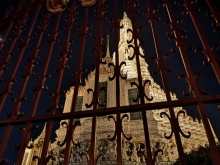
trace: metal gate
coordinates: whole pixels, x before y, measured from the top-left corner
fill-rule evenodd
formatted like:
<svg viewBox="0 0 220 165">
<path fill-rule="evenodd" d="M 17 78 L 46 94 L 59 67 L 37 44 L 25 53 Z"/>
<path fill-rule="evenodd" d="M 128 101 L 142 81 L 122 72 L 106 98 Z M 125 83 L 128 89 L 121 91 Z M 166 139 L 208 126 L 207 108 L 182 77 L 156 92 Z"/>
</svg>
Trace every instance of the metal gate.
<svg viewBox="0 0 220 165">
<path fill-rule="evenodd" d="M 41 155 L 36 157 L 38 164 L 43 165 L 53 158 L 48 152 L 50 140 L 53 136 L 54 124 L 65 119 L 69 122 L 63 123 L 67 128 L 67 132 L 63 142 L 60 142 L 59 146 L 66 145 L 63 165 L 69 165 L 71 150 L 75 129 L 79 123 L 79 118 L 91 117 L 91 145 L 87 164 L 94 164 L 105 155 L 96 153 L 96 134 L 98 117 L 109 115 L 109 120 L 115 121 L 115 135 L 109 139 L 117 141 L 117 165 L 123 165 L 122 146 L 122 138 L 131 139 L 123 132 L 122 121 L 128 115 L 121 115 L 130 112 L 140 112 L 142 117 L 146 150 L 145 154 L 146 164 L 154 164 L 156 155 L 160 150 L 153 155 L 149 135 L 146 112 L 159 109 L 167 109 L 167 112 L 160 113 L 161 117 L 168 117 L 171 127 L 170 137 L 165 135 L 168 140 L 174 135 L 181 164 L 186 164 L 182 140 L 191 136 L 183 133 L 177 119 L 183 111 L 174 112 L 175 107 L 188 107 L 189 111 L 198 111 L 203 123 L 210 147 L 210 151 L 206 151 L 214 165 L 220 165 L 220 155 L 207 117 L 213 122 L 218 126 L 218 121 L 211 120 L 220 115 L 217 107 L 220 100 L 219 85 L 220 81 L 219 54 L 219 41 L 220 15 L 211 0 L 196 3 L 190 0 L 185 0 L 181 2 L 175 2 L 171 0 L 158 1 L 142 0 L 96 0 L 70 0 L 70 2 L 58 0 L 32 0 L 27 2 L 20 0 L 16 6 L 8 8 L 0 23 L 0 34 L 2 38 L 0 42 L 0 74 L 1 78 L 0 109 L 1 113 L 0 128 L 1 133 L 0 158 L 0 164 L 13 163 L 20 165 L 24 157 L 24 151 L 32 135 L 39 124 L 41 131 L 43 127 L 42 123 L 46 123 L 46 134 Z M 124 25 L 119 25 L 123 15 L 126 11 L 132 23 L 132 29 L 126 29 L 131 36 L 130 40 L 127 40 L 128 48 L 134 52 L 129 60 L 136 59 L 138 79 L 130 84 L 137 87 L 138 93 L 136 100 L 140 100 L 138 104 L 127 106 L 120 105 L 120 80 L 124 78 L 121 72 L 121 67 L 127 63 L 119 63 L 119 31 Z M 100 65 L 104 62 L 100 59 L 105 56 L 107 35 L 110 35 L 110 50 L 115 52 L 115 64 L 110 64 L 114 74 L 108 80 L 117 82 L 115 88 L 116 92 L 115 96 L 107 96 L 116 98 L 116 105 L 112 107 L 102 106 L 99 100 L 100 92 L 104 89 L 99 87 Z M 154 78 L 164 90 L 166 101 L 155 101 L 144 91 L 151 81 L 142 79 L 140 58 L 144 57 L 153 73 L 158 74 Z M 95 70 L 94 88 L 87 91 L 93 96 L 92 102 L 87 104 L 92 110 L 76 111 L 79 87 L 85 83 L 84 79 L 88 74 L 88 70 Z M 68 84 L 74 87 L 74 95 L 72 99 L 71 112 L 63 113 L 58 109 L 63 109 L 65 93 L 68 89 Z M 175 92 L 180 100 L 173 100 L 169 91 Z M 143 55 L 140 51 L 139 46 L 145 50 Z M 201 88 L 210 88 L 209 93 Z M 13 145 L 20 142 L 19 146 L 15 146 L 13 151 Z M 167 67 L 173 65 L 173 71 Z M 22 133 L 17 132 L 18 127 Z M 213 22 L 213 28 L 209 23 Z"/>
</svg>

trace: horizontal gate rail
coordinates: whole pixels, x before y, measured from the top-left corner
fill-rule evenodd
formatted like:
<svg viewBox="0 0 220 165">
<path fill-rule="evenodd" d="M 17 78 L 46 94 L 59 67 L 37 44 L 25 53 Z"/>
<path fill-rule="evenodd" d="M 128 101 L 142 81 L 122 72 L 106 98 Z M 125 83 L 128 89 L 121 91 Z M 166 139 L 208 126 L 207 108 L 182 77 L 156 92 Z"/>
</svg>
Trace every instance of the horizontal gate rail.
<svg viewBox="0 0 220 165">
<path fill-rule="evenodd" d="M 121 106 L 120 108 L 120 112 L 123 113 L 131 111 L 139 111 L 143 108 L 146 110 L 151 110 L 158 109 L 169 108 L 170 105 L 174 107 L 189 106 L 196 105 L 201 102 L 201 103 L 205 104 L 218 103 L 220 102 L 220 95 L 216 95 L 214 96 L 206 96 L 198 98 L 194 98 L 181 100 L 176 100 L 169 102 L 165 101 L 163 102 L 151 103 L 143 105 L 133 105 L 129 107 L 127 106 Z M 30 121 L 36 122 L 39 121 L 46 121 L 50 119 L 56 120 L 60 120 L 65 119 L 69 117 L 79 118 L 92 116 L 93 114 L 97 114 L 97 116 L 112 114 L 116 113 L 119 109 L 116 107 L 110 107 L 112 108 L 102 109 L 97 109 L 93 111 L 89 110 L 85 110 L 79 111 L 73 113 L 69 113 L 57 114 L 41 116 L 37 116 L 29 118 L 24 118 L 26 117 L 20 118 L 15 120 L 11 119 L 0 120 L 0 125 L 1 125 L 14 124 L 12 125 L 24 123 Z"/>
</svg>

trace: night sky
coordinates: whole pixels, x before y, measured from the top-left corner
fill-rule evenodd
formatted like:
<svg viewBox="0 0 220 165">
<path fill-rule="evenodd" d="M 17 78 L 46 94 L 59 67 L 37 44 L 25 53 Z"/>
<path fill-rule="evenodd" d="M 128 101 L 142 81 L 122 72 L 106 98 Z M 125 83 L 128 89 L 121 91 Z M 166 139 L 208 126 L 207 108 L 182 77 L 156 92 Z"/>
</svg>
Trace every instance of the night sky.
<svg viewBox="0 0 220 165">
<path fill-rule="evenodd" d="M 191 66 L 194 75 L 199 72 L 202 73 L 202 77 L 198 78 L 198 83 L 201 88 L 210 90 L 208 95 L 220 95 L 220 88 L 211 66 L 204 66 L 202 62 L 207 60 L 204 54 L 200 53 L 195 53 L 195 48 L 202 47 L 202 45 L 189 15 L 182 15 L 182 11 L 186 11 L 184 7 L 175 4 L 172 8 L 176 19 L 182 18 L 183 22 L 177 25 L 182 28 L 186 28 L 187 37 L 183 39 L 185 44 L 193 46 L 193 50 L 186 50 L 187 56 Z M 160 21 L 156 21 L 157 30 L 159 38 L 160 46 L 163 55 L 169 53 L 170 57 L 165 62 L 168 67 L 173 67 L 173 72 L 166 73 L 168 80 L 170 90 L 176 94 L 178 99 L 193 98 L 193 95 L 186 97 L 182 94 L 184 90 L 188 91 L 188 84 L 184 79 L 179 80 L 178 75 L 185 74 L 185 70 L 179 52 L 173 53 L 170 52 L 171 48 L 176 48 L 174 40 L 169 40 L 165 33 L 171 30 L 169 25 L 163 23 L 169 19 L 165 8 L 161 8 L 154 15 L 160 17 Z M 59 42 L 55 43 L 48 72 L 52 76 L 46 80 L 45 85 L 48 86 L 48 91 L 42 91 L 41 97 L 37 111 L 36 116 L 40 116 L 49 114 L 43 110 L 49 107 L 52 99 L 48 95 L 54 92 L 57 79 L 57 72 L 54 72 L 59 65 L 59 61 L 56 60 L 62 50 L 60 44 L 64 42 L 66 32 L 63 26 L 66 25 L 65 16 L 69 11 L 65 10 L 62 14 L 62 16 L 59 28 L 61 32 L 58 36 Z M 139 0 L 139 4 L 138 8 L 140 11 L 136 16 L 136 27 L 142 26 L 143 30 L 137 34 L 139 38 L 144 38 L 145 44 L 143 48 L 146 55 L 146 59 L 150 73 L 157 68 L 156 61 L 149 61 L 152 56 L 156 56 L 150 24 L 143 24 L 147 19 L 147 15 L 142 15 L 143 11 L 147 10 L 145 0 Z M 72 58 L 67 61 L 69 69 L 64 71 L 64 75 L 62 83 L 61 90 L 67 91 L 71 83 L 74 79 L 74 75 L 72 71 L 76 70 L 79 51 L 80 41 L 77 37 L 81 32 L 76 28 L 82 25 L 84 12 L 84 8 L 80 6 L 76 9 L 78 13 L 78 19 L 74 22 L 78 25 L 72 28 L 71 39 L 75 42 L 70 45 L 69 50 L 72 50 Z M 12 87 L 14 94 L 8 96 L 5 105 L 0 113 L 0 120 L 6 119 L 5 113 L 11 111 L 13 105 L 12 98 L 16 98 L 18 94 L 18 89 L 20 89 L 22 82 L 21 76 L 24 74 L 25 70 L 24 64 L 31 55 L 30 49 L 33 49 L 38 37 L 34 33 L 39 30 L 38 26 L 43 18 L 42 14 L 46 13 L 46 7 L 43 7 L 33 31 L 33 37 L 30 41 L 30 48 L 27 48 L 24 55 L 15 77 L 17 80 Z M 194 5 L 202 10 L 196 14 L 198 18 L 210 45 L 220 44 L 220 32 L 214 32 L 214 28 L 210 25 L 215 21 L 210 16 L 206 17 L 206 13 L 210 11 L 204 0 L 199 1 Z M 97 25 L 93 23 L 96 18 L 94 11 L 97 6 L 96 4 L 89 8 L 89 14 L 88 25 L 92 25 L 88 32 L 92 34 L 91 37 L 86 37 L 84 56 L 83 63 L 83 67 L 89 71 L 94 69 L 91 65 L 95 60 L 95 56 L 90 53 L 92 49 L 95 45 L 95 41 L 92 37 L 97 35 Z M 22 133 L 18 132 L 18 128 L 26 125 L 19 125 L 14 127 L 6 149 L 5 158 L 10 159 L 10 165 L 16 161 L 16 155 L 18 152 L 13 150 L 13 146 L 20 143 Z M 22 103 L 21 110 L 24 114 L 24 117 L 28 117 L 34 98 L 34 93 L 30 90 L 35 87 L 37 83 L 36 77 L 31 76 L 24 95 L 29 100 Z M 211 122 L 215 132 L 220 140 L 220 128 L 219 126 L 220 112 L 217 108 L 218 104 L 205 104 L 207 115 Z M 41 74 L 47 52 L 48 46 L 45 42 L 50 39 L 50 35 L 44 34 L 41 44 L 43 49 L 39 52 L 38 56 L 40 57 L 39 64 L 34 67 L 33 72 L 37 75 Z M 7 71 L 0 77 L 7 80 L 16 61 L 16 56 L 20 51 L 16 48 L 22 44 L 22 40 L 18 39 L 13 50 L 15 55 L 10 58 L 10 64 Z M 110 51 L 112 56 L 114 50 L 114 31 L 109 31 L 113 24 L 107 20 L 103 24 L 103 35 L 110 35 Z M 12 5 L 16 8 L 17 0 L 0 0 L 0 18 L 4 15 L 4 10 L 7 6 Z M 112 0 L 108 0 L 104 3 L 109 8 L 103 17 L 111 20 L 114 16 L 114 9 Z M 188 115 L 199 118 L 198 108 L 195 106 L 182 107 L 187 111 Z M 119 0 L 118 12 L 121 19 L 124 11 L 128 12 L 128 8 L 125 8 L 122 0 Z M 47 28 L 49 34 L 53 30 L 57 14 L 52 14 L 50 24 Z M 32 133 L 32 139 L 36 138 L 42 130 L 44 123 L 36 123 L 40 128 Z M 162 81 L 160 74 L 156 75 L 151 74 L 154 80 L 163 88 Z M 26 23 L 26 30 L 21 33 L 21 36 L 25 36 L 34 13 L 29 14 L 30 19 Z M 162 0 L 152 0 L 152 8 L 158 7 Z M 0 142 L 4 134 L 5 127 L 0 127 Z M 64 105 L 65 95 L 63 94 L 60 99 L 59 105 Z M 8 44 L 3 48 L 3 52 L 6 52 L 10 44 L 10 40 L 6 40 Z M 215 52 L 217 57 L 220 58 L 220 50 L 216 49 Z M 0 29 L 0 39 L 3 36 L 5 29 Z M 4 87 L 4 83 L 0 81 L 0 93 Z M 60 125 L 57 121 L 54 126 L 54 131 Z M 220 12 L 220 6 L 216 0 L 214 2 Z M 84 73 L 82 82 L 88 74 Z M 51 138 L 52 142 L 56 134 L 53 134 Z M 72 5 L 72 0 L 69 1 L 68 6 Z M 13 36 L 13 32 L 10 32 L 9 38 Z M 58 109 L 56 113 L 62 113 Z M 16 21 L 14 25 L 19 25 Z M 3 59 L 1 55 L 0 62 Z M 103 52 L 103 57 L 106 55 Z M 102 43 L 105 45 L 106 41 Z"/>
</svg>

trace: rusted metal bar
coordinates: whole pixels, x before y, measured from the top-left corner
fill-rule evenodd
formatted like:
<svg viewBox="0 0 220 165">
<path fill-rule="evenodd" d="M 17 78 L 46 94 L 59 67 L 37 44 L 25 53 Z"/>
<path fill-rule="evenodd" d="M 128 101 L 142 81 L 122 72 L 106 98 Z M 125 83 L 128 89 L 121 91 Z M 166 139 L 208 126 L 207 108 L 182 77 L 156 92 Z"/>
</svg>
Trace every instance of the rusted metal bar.
<svg viewBox="0 0 220 165">
<path fill-rule="evenodd" d="M 165 69 L 166 67 L 164 63 L 164 59 L 161 52 L 160 48 L 159 43 L 155 22 L 154 16 L 154 12 L 152 9 L 150 2 L 150 0 L 146 0 L 148 9 L 148 16 L 151 26 L 154 42 L 155 47 L 157 56 L 158 66 L 160 70 L 161 75 L 165 93 L 166 94 L 167 102 L 170 103 L 172 102 L 171 98 L 170 93 L 168 82 L 166 76 Z M 186 164 L 186 160 L 185 159 L 182 145 L 180 137 L 179 130 L 175 128 L 179 128 L 174 126 L 179 125 L 179 124 L 177 120 L 175 120 L 175 115 L 174 110 L 172 104 L 169 104 L 172 106 L 169 106 L 169 111 L 171 119 L 171 127 L 174 132 L 178 151 L 181 164 Z"/>
<path fill-rule="evenodd" d="M 16 14 L 21 11 L 21 10 L 25 3 L 25 0 L 20 0 L 17 6 L 16 10 L 14 14 Z M 32 0 L 29 2 L 32 3 L 34 1 Z M 14 18 L 13 15 L 12 17 Z"/>
<path fill-rule="evenodd" d="M 66 131 L 68 131 L 67 134 L 66 144 L 65 153 L 64 161 L 63 165 L 69 165 L 70 160 L 71 148 L 72 147 L 74 146 L 71 144 L 71 142 L 73 131 L 73 126 L 74 118 L 71 116 L 69 119 L 69 129 Z"/>
<path fill-rule="evenodd" d="M 0 45 L 0 53 L 2 49 L 6 42 L 6 40 L 10 31 L 11 31 L 11 29 L 14 23 L 15 18 L 17 14 L 18 13 L 20 12 L 22 7 L 23 7 L 24 3 L 24 0 L 20 0 L 17 6 L 17 8 L 15 12 L 8 23 L 8 25 L 6 29 L 7 29 L 6 32 L 5 31 L 2 41 L 3 39 L 3 44 Z M 12 11 L 13 10 L 13 6 L 10 6 L 6 11 L 5 15 L 4 16 L 1 20 L 0 25 L 0 30 L 3 26 L 2 25 L 2 21 L 3 23 L 5 18 L 6 19 Z M 27 9 L 29 7 L 28 5 Z"/>
<path fill-rule="evenodd" d="M 116 130 L 114 131 L 118 131 L 116 133 L 117 137 L 116 141 L 117 139 L 117 164 L 119 165 L 123 165 L 122 149 L 122 137 L 121 133 L 122 135 L 121 131 L 122 133 L 122 128 L 121 115 L 120 111 L 117 111 L 116 116 Z"/>
<path fill-rule="evenodd" d="M 120 74 L 119 59 L 118 45 L 119 41 L 119 24 L 118 19 L 119 21 L 118 14 L 118 4 L 117 0 L 114 0 L 114 27 L 115 47 L 115 73 L 114 73 L 116 76 L 116 93 L 116 107 L 120 107 L 120 82 L 119 78 Z M 119 110 L 116 114 L 116 118 L 118 127 L 117 127 L 115 131 L 117 131 L 117 152 L 117 161 L 118 165 L 122 165 L 123 164 L 122 149 L 122 141 L 121 132 L 122 130 L 120 122 L 121 116 L 121 114 Z M 114 95 L 113 97 L 115 97 Z"/>
<path fill-rule="evenodd" d="M 27 117 L 19 118 L 15 120 L 14 119 L 10 119 L 0 120 L 0 126 L 4 126 L 8 124 L 12 124 L 14 125 L 27 123 L 28 121 L 37 122 L 45 122 L 50 119 L 53 119 L 58 121 L 64 119 L 66 119 L 70 117 L 79 118 L 86 117 L 90 117 L 94 114 L 97 114 L 97 116 L 107 115 L 112 114 L 116 114 L 118 110 L 122 113 L 126 113 L 130 111 L 132 108 L 132 111 L 140 111 L 142 108 L 146 110 L 162 109 L 167 108 L 171 105 L 174 107 L 189 106 L 197 105 L 200 102 L 204 104 L 220 103 L 220 95 L 216 95 L 214 96 L 206 96 L 198 98 L 194 98 L 179 100 L 172 100 L 174 101 L 168 103 L 168 101 L 151 103 L 143 105 L 137 104 L 139 105 L 125 106 L 121 106 L 120 109 L 116 107 L 107 108 L 104 112 L 103 109 L 98 109 L 94 111 L 88 110 L 84 110 L 75 112 L 74 114 L 69 113 L 57 114 L 43 116 Z"/>
<path fill-rule="evenodd" d="M 6 130 L 2 141 L 0 147 L 1 148 L 0 153 L 0 161 L 1 163 L 4 159 L 4 153 L 7 146 L 7 145 L 9 138 L 7 137 L 10 137 L 11 132 L 13 128 L 13 125 L 9 124 L 8 123 Z"/>
<path fill-rule="evenodd" d="M 213 1 L 211 0 L 206 0 L 207 3 L 212 13 L 211 12 L 211 16 L 215 19 L 215 23 L 218 24 L 220 23 L 220 13 L 216 7 L 213 3 Z"/>
<path fill-rule="evenodd" d="M 188 80 L 189 84 L 193 90 L 193 93 L 196 99 L 200 97 L 200 94 L 197 86 L 188 60 L 186 54 L 184 46 L 185 46 L 183 42 L 182 38 L 179 33 L 178 28 L 177 21 L 174 19 L 170 4 L 169 0 L 165 0 L 165 5 L 169 16 L 170 22 L 170 24 L 173 30 L 175 36 L 175 40 L 178 48 L 180 52 L 182 59 L 187 75 L 186 79 Z M 210 146 L 212 154 L 212 160 L 215 165 L 220 164 L 220 159 L 219 152 L 212 133 L 207 117 L 203 104 L 200 102 L 199 101 L 197 106 L 202 120 Z"/>
<path fill-rule="evenodd" d="M 97 122 L 97 116 L 98 115 L 94 114 L 92 116 L 92 123 L 91 138 L 91 143 L 90 156 L 89 165 L 95 165 L 95 161 L 96 151 L 95 153 L 96 145 L 96 138 Z"/>
<path fill-rule="evenodd" d="M 29 5 L 26 5 L 28 6 L 21 9 L 20 5 L 19 7 L 18 5 L 16 12 L 11 15 L 12 16 L 7 17 L 3 20 L 0 23 L 0 30 L 1 30 L 7 27 L 8 25 L 9 27 L 8 23 L 9 25 L 12 21 L 13 23 L 13 20 L 18 20 L 23 17 L 23 16 L 25 13 L 29 13 L 29 14 L 33 12 L 37 5 L 40 4 L 42 6 L 46 5 L 45 4 L 45 0 L 41 1 L 43 0 L 35 0 L 37 1 L 31 0 Z M 24 1 L 24 0 L 21 0 L 23 5 Z"/>
<path fill-rule="evenodd" d="M 14 99 L 14 104 L 11 113 L 7 115 L 10 116 L 15 117 L 17 115 L 22 115 L 22 113 L 20 111 L 20 107 L 23 101 L 27 100 L 26 99 L 24 96 L 24 93 L 28 82 L 31 75 L 34 75 L 34 73 L 32 73 L 32 71 L 34 67 L 37 63 L 38 57 L 37 58 L 38 53 L 41 48 L 40 46 L 44 31 L 45 32 L 46 32 L 46 28 L 48 25 L 48 20 L 50 16 L 50 14 L 51 13 L 47 12 L 44 17 L 43 23 L 42 24 L 38 33 L 38 36 L 37 43 L 36 43 L 31 55 L 32 56 L 28 59 L 28 63 L 26 67 L 26 70 L 23 76 L 22 75 L 23 80 L 22 85 L 18 94 L 18 95 L 17 99 Z"/>
<path fill-rule="evenodd" d="M 73 43 L 72 39 L 71 41 L 70 38 L 71 32 L 73 23 L 75 19 L 74 13 L 76 8 L 75 1 L 74 1 L 72 6 L 71 7 L 70 12 L 68 16 L 68 21 L 66 27 L 66 35 L 65 40 L 63 46 L 62 52 L 60 56 L 60 62 L 59 67 L 56 71 L 58 72 L 58 75 L 56 83 L 55 91 L 53 95 L 52 100 L 51 106 L 46 110 L 49 111 L 50 111 L 50 115 L 52 115 L 56 113 L 56 109 L 57 109 L 60 96 L 60 95 L 64 92 L 60 91 L 64 69 L 68 69 L 68 66 L 66 65 L 67 61 L 70 57 L 68 56 L 69 50 L 68 50 L 71 43 Z M 43 164 L 45 162 L 47 155 L 48 148 L 52 131 L 54 121 L 51 119 L 47 122 L 46 131 L 46 135 L 44 141 L 43 147 L 40 160 L 39 159 L 39 164 Z"/>
<path fill-rule="evenodd" d="M 75 111 L 76 106 L 77 102 L 78 93 L 81 80 L 82 72 L 82 65 L 84 53 L 85 42 L 86 34 L 87 36 L 87 31 L 89 28 L 87 24 L 88 18 L 88 7 L 86 7 L 84 13 L 84 20 L 82 28 L 80 45 L 80 49 L 77 68 L 75 81 L 74 88 L 74 95 L 72 99 L 72 101 L 71 112 L 74 113 Z"/>
<path fill-rule="evenodd" d="M 9 16 L 9 15 L 13 10 L 13 6 L 9 6 L 5 11 L 5 15 L 2 17 L 1 21 L 2 21 Z"/>
<path fill-rule="evenodd" d="M 216 60 L 216 56 L 214 52 L 211 48 L 209 44 L 201 27 L 194 11 L 192 3 L 188 0 L 184 0 L 184 4 L 183 5 L 189 13 L 190 15 L 197 32 L 200 39 L 204 48 L 203 52 L 206 56 L 208 60 L 211 64 L 214 72 L 220 84 L 220 69 L 218 64 Z"/>
<path fill-rule="evenodd" d="M 34 92 L 36 92 L 35 96 L 31 110 L 30 117 L 36 116 L 35 115 L 36 111 L 39 101 L 42 89 L 43 85 L 44 87 L 44 81 L 45 83 L 47 76 L 47 72 L 51 56 L 54 45 L 55 41 L 56 43 L 56 38 L 58 34 L 58 29 L 60 21 L 61 15 L 61 13 L 58 13 L 57 16 L 56 22 L 55 24 L 53 34 L 52 32 L 51 37 L 49 42 L 49 46 L 47 54 L 47 58 L 46 58 L 42 73 L 41 74 L 38 80 L 37 86 L 34 90 Z M 29 139 L 31 134 L 31 131 L 28 131 L 32 128 L 33 124 L 30 122 L 28 122 L 26 127 L 25 132 L 22 137 L 21 147 L 20 149 L 16 163 L 16 165 L 20 165 L 22 162 L 24 154 L 24 152 L 26 148 L 26 139 Z"/>
<path fill-rule="evenodd" d="M 30 117 L 36 116 L 35 115 L 39 101 L 41 94 L 42 90 L 47 90 L 47 87 L 45 86 L 44 85 L 47 78 L 51 76 L 48 73 L 47 75 L 49 65 L 55 42 L 58 42 L 57 37 L 57 36 L 59 33 L 58 29 L 61 17 L 61 13 L 58 13 L 57 16 L 55 23 L 53 32 L 49 35 L 51 36 L 49 42 L 46 44 L 50 45 L 48 46 L 47 57 L 46 57 L 42 72 L 40 76 L 37 76 L 38 80 L 38 82 L 35 88 L 32 89 L 32 91 L 36 93 L 34 99 L 31 110 Z"/>
<path fill-rule="evenodd" d="M 14 21 L 11 21 L 7 28 L 6 27 L 6 32 L 5 32 L 1 42 L 0 43 L 0 53 L 2 53 L 3 55 L 2 49 L 4 46 L 5 44 L 6 46 L 6 40 L 10 31 L 11 31 L 11 29 L 14 23 Z M 5 17 L 4 15 L 3 19 L 8 17 L 8 16 L 13 9 L 13 6 L 11 6 L 6 10 Z"/>
<path fill-rule="evenodd" d="M 115 43 L 114 47 L 115 45 L 115 68 L 116 74 L 115 72 L 116 76 L 116 107 L 120 107 L 120 82 L 119 78 L 120 74 L 119 61 L 119 54 L 118 50 L 119 36 L 119 25 L 118 8 L 118 4 L 117 0 L 114 0 L 114 31 Z"/>
<path fill-rule="evenodd" d="M 11 38 L 12 40 L 10 43 L 10 45 L 6 53 L 3 58 L 3 59 L 0 64 L 0 76 L 2 76 L 2 74 L 3 74 L 6 69 L 7 71 L 7 65 L 9 65 L 9 60 L 12 55 L 13 55 L 13 51 L 12 53 L 15 44 L 18 38 L 21 37 L 20 35 L 23 30 L 23 29 L 25 25 L 26 20 L 27 22 L 28 17 L 28 13 L 25 13 L 20 22 L 18 26 L 16 31 L 15 32 L 14 36 Z M 24 3 L 20 4 L 20 6 L 24 5 L 22 4 Z M 9 31 L 6 31 L 6 35 L 7 33 Z M 11 26 L 11 25 L 12 24 L 8 25 Z M 1 106 L 0 109 L 1 111 Z"/>
<path fill-rule="evenodd" d="M 15 81 L 15 76 L 19 66 L 22 58 L 24 54 L 25 50 L 28 45 L 29 42 L 31 38 L 31 34 L 33 29 L 38 16 L 40 11 L 41 7 L 42 6 L 38 5 L 36 12 L 33 18 L 30 26 L 26 36 L 23 41 L 21 47 L 19 48 L 20 50 L 16 60 L 16 62 L 10 75 L 2 92 L 1 91 L 0 104 L 0 110 L 2 109 L 8 94 L 11 93 L 13 93 L 13 91 L 11 91 L 13 84 L 16 80 Z"/>
<path fill-rule="evenodd" d="M 140 100 L 140 104 L 143 105 L 145 104 L 145 98 L 144 93 L 145 91 L 143 85 L 141 72 L 140 68 L 140 59 L 138 59 L 143 57 L 140 57 L 139 46 L 137 42 L 138 38 L 136 26 L 135 21 L 135 14 L 134 16 L 135 10 L 135 1 L 131 0 L 129 0 L 129 7 L 131 15 L 131 19 L 133 31 L 132 32 L 134 39 L 134 50 L 136 61 L 137 70 L 138 76 L 138 91 Z M 147 154 L 148 159 L 146 160 L 148 165 L 152 165 L 153 163 L 151 150 L 150 145 L 150 139 L 148 129 L 147 119 L 146 115 L 146 111 L 145 109 L 141 109 L 142 118 L 143 122 L 144 130 L 145 140 L 146 144 Z"/>
<path fill-rule="evenodd" d="M 34 146 L 31 146 L 31 143 L 30 146 L 28 146 L 29 139 L 31 135 L 31 133 L 33 129 L 33 127 L 37 128 L 39 127 L 35 126 L 30 122 L 29 121 L 26 127 L 27 128 L 23 128 L 24 130 L 24 132 L 21 139 L 22 139 L 19 145 L 19 148 L 16 150 L 20 150 L 19 151 L 17 158 L 16 165 L 21 165 L 24 157 L 25 148 L 26 149 L 28 148 L 26 147 L 31 148 Z"/>
<path fill-rule="evenodd" d="M 37 55 L 38 51 L 38 49 L 42 36 L 42 34 L 45 29 L 47 25 L 47 18 L 49 18 L 50 13 L 45 14 L 45 15 L 43 23 L 41 27 L 41 31 L 40 31 L 38 40 L 34 50 L 32 53 L 31 59 L 29 64 L 27 67 L 22 86 L 20 89 L 18 96 L 18 99 L 15 99 L 15 102 L 12 109 L 10 113 L 7 114 L 12 120 L 16 118 L 16 115 L 22 115 L 22 113 L 20 113 L 20 107 L 22 103 L 25 99 L 23 96 L 25 88 L 26 88 L 27 82 L 29 78 L 29 77 L 34 65 L 34 59 Z M 10 124 L 8 124 L 3 139 L 1 143 L 0 158 L 0 160 L 3 159 L 4 152 L 6 148 L 8 142 L 12 129 L 13 126 Z M 2 104 L 0 105 L 1 107 L 2 105 Z"/>
<path fill-rule="evenodd" d="M 93 97 L 94 102 L 93 107 L 93 111 L 95 111 L 96 110 L 98 106 L 99 88 L 99 79 L 100 69 L 101 51 L 101 46 L 103 38 L 102 35 L 102 24 L 104 12 L 103 9 L 103 5 L 105 0 L 99 0 L 98 5 L 97 14 L 98 34 L 96 40 L 97 52 L 96 50 L 95 69 L 95 81 Z M 92 123 L 91 140 L 90 159 L 89 165 L 95 165 L 96 155 L 96 139 L 97 115 L 95 114 L 93 114 L 92 119 Z"/>
<path fill-rule="evenodd" d="M 51 119 L 47 121 L 46 126 L 46 133 L 43 144 L 43 148 L 41 153 L 41 157 L 37 160 L 39 161 L 38 164 L 40 165 L 40 164 L 44 165 L 42 164 L 47 164 L 47 162 L 46 162 L 48 157 L 52 156 L 50 155 L 48 155 L 48 148 L 50 143 L 51 137 L 51 133 L 53 129 L 53 125 L 54 121 Z"/>
<path fill-rule="evenodd" d="M 77 68 L 76 75 L 75 83 L 74 88 L 74 94 L 72 100 L 71 112 L 69 113 L 73 114 L 76 110 L 77 100 L 78 96 L 78 92 L 81 80 L 82 70 L 82 66 L 84 51 L 85 41 L 86 35 L 88 28 L 87 24 L 88 18 L 88 8 L 87 6 L 84 10 L 84 19 L 81 32 L 80 49 Z M 64 159 L 64 165 L 68 165 L 70 160 L 69 157 L 70 159 L 71 146 L 72 148 L 71 142 L 73 131 L 73 126 L 74 118 L 72 117 L 70 117 L 69 124 L 69 128 L 67 134 L 66 146 L 65 153 L 66 153 Z M 75 0 L 73 6 L 76 6 L 76 0 Z"/>
</svg>

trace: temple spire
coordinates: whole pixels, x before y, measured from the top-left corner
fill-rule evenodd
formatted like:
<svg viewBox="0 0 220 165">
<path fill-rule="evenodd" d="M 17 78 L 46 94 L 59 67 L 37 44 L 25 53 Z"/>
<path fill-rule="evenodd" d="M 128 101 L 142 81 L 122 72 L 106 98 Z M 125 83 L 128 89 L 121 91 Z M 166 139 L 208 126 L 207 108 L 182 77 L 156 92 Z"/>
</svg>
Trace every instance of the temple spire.
<svg viewBox="0 0 220 165">
<path fill-rule="evenodd" d="M 108 61 L 111 60 L 110 52 L 109 45 L 109 35 L 107 35 L 107 46 L 106 57 L 105 58 L 106 62 L 110 62 Z"/>
<path fill-rule="evenodd" d="M 125 12 L 124 11 L 123 18 L 127 18 L 127 13 Z"/>
</svg>

